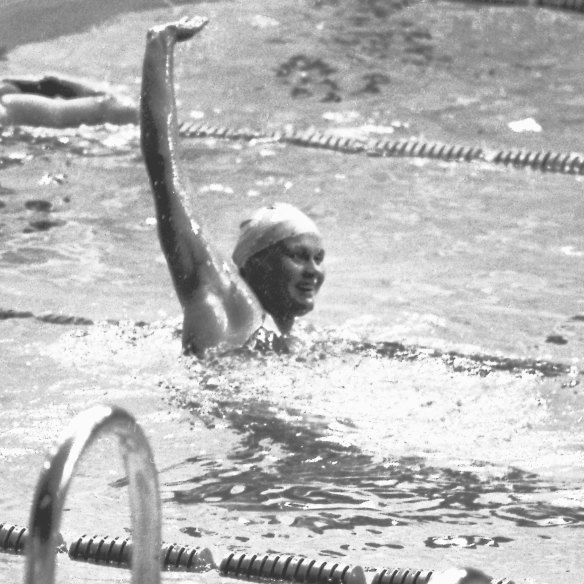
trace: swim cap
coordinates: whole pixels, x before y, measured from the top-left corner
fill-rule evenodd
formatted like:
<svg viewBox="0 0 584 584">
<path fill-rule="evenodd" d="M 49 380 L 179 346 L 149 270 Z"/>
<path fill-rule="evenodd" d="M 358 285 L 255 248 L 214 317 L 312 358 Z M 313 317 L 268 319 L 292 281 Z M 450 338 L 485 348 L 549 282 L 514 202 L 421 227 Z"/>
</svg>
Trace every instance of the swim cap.
<svg viewBox="0 0 584 584">
<path fill-rule="evenodd" d="M 232 256 L 233 261 L 239 268 L 243 267 L 250 257 L 272 245 L 290 237 L 311 233 L 320 236 L 320 233 L 315 223 L 301 211 L 292 205 L 285 203 L 276 203 L 270 206 L 261 208 L 253 213 L 251 217 L 240 224 L 240 234 Z"/>
</svg>

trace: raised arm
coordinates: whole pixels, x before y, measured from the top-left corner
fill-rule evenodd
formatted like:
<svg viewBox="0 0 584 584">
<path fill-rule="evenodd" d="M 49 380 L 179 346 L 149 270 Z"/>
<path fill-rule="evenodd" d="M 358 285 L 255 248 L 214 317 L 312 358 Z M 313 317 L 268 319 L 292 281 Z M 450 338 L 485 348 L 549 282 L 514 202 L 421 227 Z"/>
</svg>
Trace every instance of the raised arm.
<svg viewBox="0 0 584 584">
<path fill-rule="evenodd" d="M 206 25 L 207 20 L 203 18 L 194 18 L 152 28 L 148 32 L 143 68 L 140 121 L 141 127 L 141 146 L 155 201 L 160 239 L 180 302 L 184 307 L 190 296 L 217 268 L 213 252 L 203 235 L 192 209 L 184 187 L 181 170 L 177 159 L 178 139 L 178 129 L 174 87 L 174 43 L 189 39 Z"/>
<path fill-rule="evenodd" d="M 218 257 L 205 237 L 193 211 L 185 190 L 177 157 L 178 143 L 178 130 L 173 73 L 174 47 L 176 43 L 190 39 L 207 24 L 207 19 L 195 17 L 149 29 L 143 67 L 140 121 L 141 127 L 141 146 L 155 201 L 160 242 L 168 264 L 176 291 L 184 310 L 183 346 L 197 350 L 224 342 L 241 343 L 254 327 L 261 312 L 258 302 L 238 273 L 230 265 Z"/>
</svg>

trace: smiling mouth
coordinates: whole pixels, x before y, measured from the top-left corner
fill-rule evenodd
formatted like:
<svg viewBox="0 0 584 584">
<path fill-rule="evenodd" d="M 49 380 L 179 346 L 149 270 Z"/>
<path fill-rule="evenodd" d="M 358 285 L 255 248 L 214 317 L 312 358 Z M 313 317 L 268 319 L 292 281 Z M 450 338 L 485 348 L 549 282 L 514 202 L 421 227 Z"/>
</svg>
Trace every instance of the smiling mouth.
<svg viewBox="0 0 584 584">
<path fill-rule="evenodd" d="M 297 285 L 297 290 L 304 296 L 308 297 L 312 297 L 316 295 L 317 289 L 317 288 L 315 284 L 301 284 Z"/>
</svg>

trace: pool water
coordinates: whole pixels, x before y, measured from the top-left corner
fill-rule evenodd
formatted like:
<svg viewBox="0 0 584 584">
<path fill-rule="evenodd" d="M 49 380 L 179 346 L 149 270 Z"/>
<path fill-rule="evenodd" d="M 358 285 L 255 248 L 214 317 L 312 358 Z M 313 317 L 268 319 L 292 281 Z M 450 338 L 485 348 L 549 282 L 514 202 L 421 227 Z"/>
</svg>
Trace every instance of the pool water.
<svg viewBox="0 0 584 584">
<path fill-rule="evenodd" d="M 584 346 L 582 178 L 473 163 L 350 155 L 274 143 L 183 139 L 181 145 L 193 197 L 209 235 L 226 256 L 232 248 L 239 220 L 254 208 L 275 200 L 292 202 L 317 219 L 327 242 L 327 278 L 315 311 L 300 325 L 301 349 L 292 356 L 233 354 L 200 362 L 180 355 L 180 312 L 158 244 L 152 204 L 134 127 L 14 132 L 3 129 L 1 156 L 13 157 L 0 171 L 1 360 L 3 369 L 0 520 L 25 525 L 36 477 L 45 453 L 75 413 L 96 402 L 118 403 L 136 414 L 152 443 L 162 485 L 164 540 L 216 548 L 218 558 L 228 552 L 300 554 L 373 567 L 441 568 L 469 564 L 519 582 L 550 582 L 583 570 L 575 539 L 583 523 L 581 354 Z M 9 44 L 1 74 L 59 71 L 106 80 L 137 98 L 145 29 L 150 25 L 195 12 L 211 17 L 211 24 L 197 39 L 177 50 L 180 119 L 270 131 L 290 125 L 351 134 L 423 139 L 483 147 L 579 151 L 582 117 L 581 16 L 567 12 L 445 3 L 334 2 L 216 2 L 136 7 L 136 3 L 106 3 L 75 26 L 67 2 L 49 4 L 62 29 L 49 31 L 39 25 L 34 42 Z M 68 542 L 86 533 L 126 536 L 129 526 L 125 484 L 115 445 L 105 441 L 83 464 L 65 512 L 63 534 Z M 61 557 L 58 577 L 76 581 L 129 581 L 129 573 L 75 563 Z M 5 578 L 21 578 L 23 558 L 1 555 L 0 570 Z M 9 5 L 12 24 L 32 23 L 31 7 L 15 1 Z M 517 134 L 507 124 L 532 117 L 543 131 Z M 45 313 L 84 317 L 80 324 L 53 324 Z M 220 580 L 214 572 L 195 579 Z"/>
</svg>

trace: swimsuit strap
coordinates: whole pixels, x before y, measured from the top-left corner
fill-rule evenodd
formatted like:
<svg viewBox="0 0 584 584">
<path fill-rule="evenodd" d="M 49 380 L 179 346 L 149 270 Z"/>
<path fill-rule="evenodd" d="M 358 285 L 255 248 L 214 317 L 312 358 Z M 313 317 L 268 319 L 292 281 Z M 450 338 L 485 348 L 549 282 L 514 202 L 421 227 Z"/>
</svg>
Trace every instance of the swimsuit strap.
<svg viewBox="0 0 584 584">
<path fill-rule="evenodd" d="M 254 331 L 244 346 L 247 349 L 264 353 L 268 352 L 285 353 L 289 352 L 288 347 L 283 337 L 274 331 L 262 325 Z"/>
</svg>

